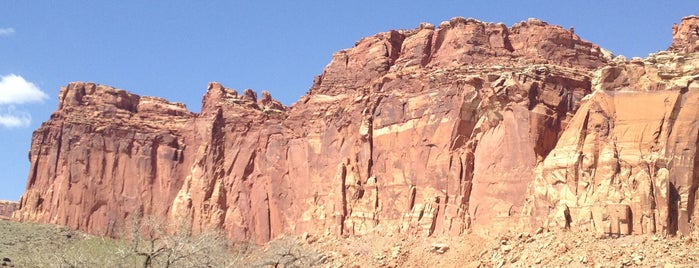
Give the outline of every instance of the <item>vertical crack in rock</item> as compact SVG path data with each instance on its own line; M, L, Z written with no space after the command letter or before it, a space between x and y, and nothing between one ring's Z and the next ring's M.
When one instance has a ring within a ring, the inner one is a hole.
M583 149L585 145L585 141L588 134L587 133L590 115L588 111L584 116L583 123L578 136L577 139L578 140L576 148L577 155L577 159L573 165L573 169L568 171L573 177L575 192L576 196L578 193L578 188L580 177L584 177L588 180L594 178L594 170L591 170L589 165L584 164L587 156L583 153ZM594 181L588 181L588 185L594 190L595 185ZM566 173L566 182L569 175ZM586 161L589 163L590 161Z
M665 101L670 101L674 104L671 111L669 116L667 117L666 134L667 135L663 136L663 140L659 141L660 143L664 143L668 141L672 134L673 127L678 118L679 114L686 102L686 96L683 92L674 98ZM665 125L665 121L663 121L661 125ZM659 135L662 135L662 127Z
M30 171L28 180L27 184L27 188L33 187L37 181L39 169L39 165L40 155L46 154L41 146L35 146L37 147L32 146L28 154L28 158L30 162ZM38 131L33 134L33 140L41 144L45 143L47 139L46 137L47 133L45 132L38 132ZM56 170L56 166L54 164L53 171L55 175ZM21 201L20 204L21 207Z
M388 65L389 63L389 68L395 64L396 60L400 57L401 53L402 44L405 39L405 36L401 34L397 31L390 31L389 33L388 42L385 48L387 52L387 56L389 60Z
M60 124L56 139L56 144L55 151L56 149L55 157L55 161L53 170L53 174L57 174L59 169L60 162L62 149L63 142L64 124ZM40 156L40 151L39 154Z
M384 97L380 94L375 101L369 103L369 105L363 113L364 121L362 122L362 126L360 130L360 135L365 139L368 146L369 156L367 162L367 178L373 176L373 163L375 158L374 151L373 138L374 120L374 116L376 112L377 107L381 104L381 102Z
M338 168L338 172L334 180L339 182L341 196L340 205L341 213L338 217L339 224L338 229L339 227L339 234L342 235L346 234L345 227L345 221L348 215L348 210L347 203L348 205L347 199L348 200L346 183L347 175L347 169L344 164L340 164Z

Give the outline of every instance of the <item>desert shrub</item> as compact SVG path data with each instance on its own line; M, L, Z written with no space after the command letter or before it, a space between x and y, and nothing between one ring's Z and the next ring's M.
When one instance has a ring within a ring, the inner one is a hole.
M123 241L97 237L92 237L87 239L78 241L66 246L54 253L54 260L50 263L57 263L61 267L133 267L138 264L138 259L124 254L126 245Z
M0 257L10 259L14 267L110 267L243 267L240 261L243 252L235 253L227 249L226 239L218 232L214 230L203 232L199 234L192 234L189 228L171 228L175 232L168 232L167 227L173 225L151 218L143 217L134 227L123 233L124 237L120 239L103 238L84 234L61 226L11 222L0 222ZM150 256L150 261L146 262L146 256Z
M126 247L121 255L138 258L140 265L145 268L150 267L226 267L232 265L239 259L228 251L226 240L219 230L207 230L193 235L190 225L179 222L172 224L151 216L137 218L133 218L128 228L128 232L125 238Z
M251 265L254 267L272 267L276 268L305 267L317 266L321 264L322 255L303 243L298 238L283 235L269 242L262 251L258 253L259 255L253 258L258 259Z

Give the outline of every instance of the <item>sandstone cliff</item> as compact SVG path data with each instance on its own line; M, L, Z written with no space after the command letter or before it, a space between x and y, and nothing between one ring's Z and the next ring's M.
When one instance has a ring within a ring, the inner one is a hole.
M18 207L19 203L15 201L1 200L0 201L0 220L7 220L11 219L14 212Z
M137 211L175 221L186 220L196 229L222 227L230 239L263 242L282 233L333 233L347 235L371 232L456 235L471 231L486 234L539 227L586 228L603 232L685 232L693 228L697 184L698 88L699 63L694 53L696 17L687 17L675 28L671 52L660 52L644 60L625 61L562 28L533 19L509 27L458 17L437 26L422 24L417 29L382 33L358 41L353 48L338 51L304 98L286 108L264 91L260 98L251 90L240 93L211 82L198 115L187 111L184 106L156 98L142 97L106 86L89 83L72 83L61 90L59 109L34 134L30 155L31 167L27 188L15 219L63 224L96 234L115 235L127 217Z

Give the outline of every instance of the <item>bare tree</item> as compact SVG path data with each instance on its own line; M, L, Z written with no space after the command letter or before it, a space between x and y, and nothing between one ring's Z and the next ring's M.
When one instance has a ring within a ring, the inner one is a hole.
M316 252L312 249L304 245L297 239L293 237L283 235L271 241L267 245L262 255L258 257L262 261L254 265L258 267L272 267L276 268L285 267L310 267L320 265L322 255Z
M131 218L127 239L129 246L123 254L131 254L141 257L143 268L156 267L216 267L225 266L230 259L225 257L228 253L226 247L226 240L218 230L210 230L197 234L192 234L190 225L182 222L171 224L151 216L137 215Z
M187 224L171 224L157 218L138 215L118 224L120 239L115 239L84 234L65 227L12 222L0 222L0 237L4 240L0 245L0 257L6 257L12 261L5 261L5 265L19 267L116 267L237 267L244 266L243 262L244 251L229 251L226 239L216 230L193 234ZM232 246L243 246L246 244L236 244Z

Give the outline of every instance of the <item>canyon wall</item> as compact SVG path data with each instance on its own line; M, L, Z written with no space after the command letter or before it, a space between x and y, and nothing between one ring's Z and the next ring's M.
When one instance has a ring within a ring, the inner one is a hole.
M629 61L580 38L571 31L533 19L509 27L457 17L436 27L426 23L413 30L390 31L359 40L354 47L337 52L306 95L288 108L273 99L268 92L238 91L210 82L199 113L190 113L183 105L156 98L138 96L110 86L73 82L61 90L58 110L34 134L30 155L31 168L26 190L15 220L61 224L99 235L117 235L131 214L138 213L190 224L195 231L221 227L230 239L262 243L282 233L357 235L370 232L422 235L458 235L468 231L486 235L541 227L585 229L609 233L689 232L693 227L698 174L697 153L699 69L695 51L697 17L687 17L674 29L671 50Z
M7 220L11 219L14 212L19 206L19 203L15 201L1 200L0 201L0 220Z

